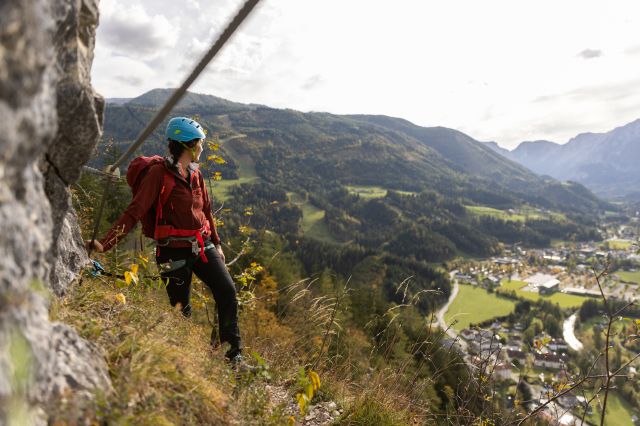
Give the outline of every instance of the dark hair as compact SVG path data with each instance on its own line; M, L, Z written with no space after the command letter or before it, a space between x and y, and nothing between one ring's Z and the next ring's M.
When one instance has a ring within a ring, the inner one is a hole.
M188 149L192 149L197 143L201 139L194 139L190 141L186 142L179 142L174 140L168 139L168 148L171 155L173 161L172 166L176 167L179 159L183 152Z

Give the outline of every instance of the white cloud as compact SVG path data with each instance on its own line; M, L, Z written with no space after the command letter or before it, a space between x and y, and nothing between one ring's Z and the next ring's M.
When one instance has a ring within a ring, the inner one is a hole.
M578 53L578 56L583 58L586 59L590 59L597 58L603 55L603 51L596 49L585 49Z
M143 58L147 59L159 56L176 44L178 32L164 15L160 14L149 15L141 4L120 3L116 0L108 1L105 8L101 10L100 24L97 37L99 44L103 44L116 54L125 55L134 58Z
M96 51L96 55L94 62L92 77L94 86L98 88L101 93L108 97L117 97L117 94L123 94L125 97L140 94L145 90L144 83L150 80L154 80L158 77L156 71L152 68L140 61L123 56L110 56L109 53L107 58L101 57L104 53L100 51ZM109 95L113 93L116 95Z
M580 132L612 128L637 118L640 110L640 90L635 82L640 64L636 32L640 24L640 1L620 0L608 8L598 0L532 1L499 0L442 2L339 0L264 0L191 90L249 103L337 113L376 113L403 117L421 125L441 125L465 131L476 139L493 140L510 147L525 139L547 139L563 142ZM105 36L99 29L94 74L97 89L109 97L134 96L155 87L181 81L243 3L239 0L176 2L172 0L129 0L102 0L101 21L112 19ZM147 55L129 56L142 74L140 87L134 78L122 78L116 53L125 46L143 43L163 45ZM113 20L122 10L132 11L139 24L132 27L146 27L151 33L135 33L128 21ZM587 55L598 60L584 60Z

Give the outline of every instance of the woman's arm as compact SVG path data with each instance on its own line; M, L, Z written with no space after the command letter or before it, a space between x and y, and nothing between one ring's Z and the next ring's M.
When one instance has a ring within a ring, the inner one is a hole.
M205 215L210 224L211 235L211 239L214 244L217 251L218 252L223 263L226 261L225 256L223 250L221 246L221 241L219 236L217 232L217 228L215 222L212 212L211 205L211 201L209 197L207 189L202 175L200 172L200 179L203 196L203 207Z
M137 193L128 206L125 211L109 231L99 242L103 246L103 251L107 251L123 239L136 224L148 211L158 199L163 182L165 171L163 165L158 165L151 167L140 183Z
M202 174L200 173L199 179L202 190L203 196L203 210L206 217L209 222L210 226L211 234L211 239L215 246L219 246L221 242L212 212L211 200L208 193Z

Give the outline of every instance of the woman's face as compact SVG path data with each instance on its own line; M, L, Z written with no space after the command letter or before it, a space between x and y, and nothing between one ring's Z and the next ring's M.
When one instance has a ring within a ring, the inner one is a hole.
M198 162L199 158L203 151L204 147L204 139L200 139L196 144L192 150L192 161L194 162Z

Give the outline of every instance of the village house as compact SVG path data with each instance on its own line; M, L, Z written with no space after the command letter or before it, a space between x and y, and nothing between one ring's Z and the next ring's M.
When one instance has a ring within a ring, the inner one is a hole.
M541 368L545 368L558 369L562 368L564 364L561 358L557 354L551 353L544 353L546 354L536 352L534 355L534 366Z
M472 330L468 329L464 329L460 332L460 336L464 339L467 340L471 340L475 339L476 335L476 332Z
M456 351L458 353L462 355L466 353L462 347L462 346L459 341L454 339L448 338L443 338L441 341L442 347L448 350L448 349L452 349Z
M537 290L541 294L549 294L554 292L558 290L560 281L552 275L537 273L530 277L524 280L524 281L528 283L530 288Z
M490 275L490 276L485 277L482 282L482 286L485 288L489 288L489 287L493 288L498 287L501 285L500 279L494 276Z
M581 423L579 418L568 412L560 412L553 410L549 407L546 407L539 415L540 418L544 420L547 424L557 426L576 426Z
M466 281L470 281L472 278L470 275L461 273L456 273L455 276L456 279L459 280L466 282Z
M498 380L507 380L511 379L512 375L511 368L506 364L502 362L500 362L494 367L493 372L493 377L494 377Z
M575 395L571 392L566 394L565 394L558 399L558 403L563 407L570 410L580 406L582 412L584 407L586 407L587 407L587 413L589 415L593 413L593 408L591 405L587 406L587 401L585 397L581 395Z
M568 346L566 342L562 339L560 338L553 338L546 346L552 351L557 352L562 351L566 351L568 350Z
M478 354L483 358L492 355L496 353L501 349L501 345L500 341L499 336L495 335L489 330L482 329L478 331L473 339L469 341L469 347L472 352Z
M508 349L506 351L506 357L512 362L515 360L517 360L521 366L522 365L526 362L527 355L524 351L520 350L516 350Z

